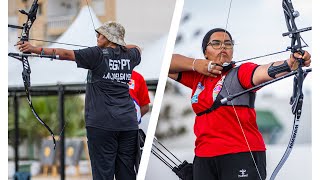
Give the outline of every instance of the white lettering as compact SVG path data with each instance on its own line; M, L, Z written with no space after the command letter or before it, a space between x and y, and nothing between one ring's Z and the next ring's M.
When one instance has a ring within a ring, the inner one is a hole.
M120 67L122 71L123 70L125 69L126 66L129 71L131 69L130 64L130 59L126 59L116 60L109 59L109 66L110 70L120 70Z
M102 77L105 79L111 80L122 81L129 81L131 78L131 74L123 73L109 73L109 72Z
M128 66L128 70L130 70L130 60L128 59L121 59L121 69L123 70L125 66Z
M120 60L114 60L110 59L109 62L110 71L111 70L119 70L119 64L120 63L116 62Z

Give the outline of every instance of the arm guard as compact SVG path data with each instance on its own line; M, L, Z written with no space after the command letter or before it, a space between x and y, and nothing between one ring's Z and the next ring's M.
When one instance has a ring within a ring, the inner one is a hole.
M270 67L268 69L268 75L273 78L275 78L276 75L283 72L291 72L291 68L289 66L286 60L283 63L283 64L277 66L273 66L274 63L272 63Z

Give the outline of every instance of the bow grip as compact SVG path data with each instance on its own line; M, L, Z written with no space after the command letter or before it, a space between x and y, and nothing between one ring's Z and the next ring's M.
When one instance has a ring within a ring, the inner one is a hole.
M301 54L303 57L305 53L305 51L301 49L296 51Z
M292 53L295 54L293 53L298 53L303 56L304 56L305 52L302 48L293 48Z
M299 53L300 55L304 56L305 53L305 51L300 48L299 49L296 49L292 52L293 53L292 55L293 55L294 58L299 62L299 67L300 65L302 66L304 64L304 59L303 58L296 58L296 57L294 57L294 55L293 55L294 53Z

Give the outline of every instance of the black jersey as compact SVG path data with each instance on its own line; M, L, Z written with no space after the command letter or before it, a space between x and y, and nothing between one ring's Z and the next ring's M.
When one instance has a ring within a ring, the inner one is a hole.
M137 130L138 126L135 106L129 94L128 82L130 81L133 68L141 62L141 56L139 50L135 48L123 50L119 46L116 48L106 48L102 49L98 47L92 47L80 50L75 50L76 63L78 67L88 69L85 105L85 112L86 126L99 128L114 131L120 131Z

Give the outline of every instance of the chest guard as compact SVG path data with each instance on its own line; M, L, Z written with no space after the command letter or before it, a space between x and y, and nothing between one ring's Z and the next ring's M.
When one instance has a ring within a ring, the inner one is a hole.
M231 69L229 73L226 76L223 83L221 91L218 94L212 106L208 109L199 113L197 113L197 116L201 116L201 115L209 113L214 110L220 107L221 106L233 106L231 105L238 106L245 106L250 108L254 108L255 96L256 96L255 92L252 92L246 93L236 98L231 101L229 101L225 104L221 104L221 100L229 95L232 95L245 90L240 83L239 79L238 78L238 74L239 66L235 68Z

